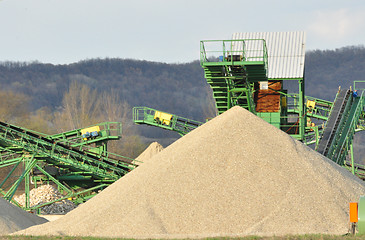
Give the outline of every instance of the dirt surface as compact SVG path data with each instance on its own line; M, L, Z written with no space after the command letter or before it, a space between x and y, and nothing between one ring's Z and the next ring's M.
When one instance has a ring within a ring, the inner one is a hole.
M29 227L34 225L41 224L47 222L47 220L43 218L37 216L33 214L28 213L10 203L2 198L0 198L0 236L15 232Z
M107 188L95 197L59 219L39 226L32 227L17 233L32 235L62 235L148 238L199 238L215 236L276 235L315 233L342 234L348 232L348 203L356 200L365 193L364 183L347 171L273 126L240 107L234 107L181 138L145 163Z

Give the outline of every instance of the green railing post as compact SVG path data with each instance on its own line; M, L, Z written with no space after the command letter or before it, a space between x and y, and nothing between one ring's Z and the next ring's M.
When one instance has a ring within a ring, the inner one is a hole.
M355 174L355 168L354 163L355 165L354 157L353 146L352 142L350 145L350 149L351 165L351 171L354 176Z

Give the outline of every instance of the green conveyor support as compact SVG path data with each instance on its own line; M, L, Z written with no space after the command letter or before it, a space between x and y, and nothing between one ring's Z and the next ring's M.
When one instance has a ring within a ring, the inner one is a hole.
M76 137L80 139L80 130L77 130L57 135L49 136L9 124L0 121L0 169L9 168L11 170L5 179L1 180L0 187L3 197L11 201L21 182L25 181L25 193L29 195L29 190L30 179L41 179L42 182L52 182L62 190L76 193L73 195L81 197L77 194L81 186L85 190L92 189L100 185L110 184L134 169L136 166L133 159L109 153L105 151L100 154L90 153L86 151L82 151L79 146L74 147ZM121 130L119 123L116 128L110 128L110 123L104 123L97 126L101 126L100 137L98 141L91 141L83 139L78 143L86 142L83 145L120 138L120 133L111 134L111 130ZM52 175L43 169L43 168L49 166L57 169L56 175ZM39 170L43 177L35 176L33 171ZM22 171L20 175L14 175L21 167ZM30 209L26 203L25 209Z
M119 175L124 175L129 170L133 169L132 165L115 160L106 158L102 156L99 159L92 155L86 154L74 148L50 140L44 137L39 136L35 134L22 131L22 129L0 122L0 139L9 146L15 145L15 146L23 148L23 150L30 152L35 152L39 155L44 156L51 163L55 165L62 163L66 165L70 165L74 168L78 168L83 171L94 172L95 177L106 178L115 177Z
M358 232L360 234L365 234L365 196L361 196L359 199L358 206L358 224L357 222Z
M333 102L314 97L308 96L304 96L305 102L306 104L309 100L315 103L314 108L307 108L307 114L306 112L307 117L309 117L320 120L327 121L333 105ZM299 96L299 94L291 94L287 97L294 99L294 102L298 102ZM300 113L298 108L292 108L288 110L288 113L293 113L298 114Z
M328 156L329 158L334 160L339 163L343 163L348 150L353 141L353 136L355 132L359 118L360 113L362 109L363 103L363 97L352 98L351 108L349 109L347 114L344 114L344 119L341 128L337 131L335 140L330 149Z
M73 130L61 133L45 136L48 138L58 142L70 145L73 147L76 147L82 145L86 145L103 141L113 140L117 140L121 138L122 130L121 123L117 122L103 122L97 124L86 127ZM90 139L83 139L81 131L82 129L94 127L97 126L101 129L98 136L94 138Z
M320 152L333 161L349 169L360 178L365 179L365 166L358 164L347 162L346 158L351 150L354 135L357 130L364 110L365 100L364 92L362 92L360 96L356 97L352 96L352 91L346 90L349 92L349 96L344 101L339 94L335 101L335 105L338 110L332 110L329 118L334 123L327 123L327 124L324 130L330 134L326 136L327 148L323 147L319 149ZM342 102L342 106L336 103L340 101ZM320 148L325 143L319 144ZM335 113L336 118L332 118Z
M197 121L185 118L172 114L156 110L151 108L145 107L133 107L133 121L137 124L145 124L177 132L182 136L188 133L204 123ZM156 116L165 116L164 120Z

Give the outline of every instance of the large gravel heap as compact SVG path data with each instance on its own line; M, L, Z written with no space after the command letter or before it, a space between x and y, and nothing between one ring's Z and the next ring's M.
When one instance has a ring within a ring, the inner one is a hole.
M53 201L64 196L53 186L46 184L48 185L43 185L37 188L32 189L29 193L30 203L30 207L34 206L48 202ZM66 199L61 201L50 204L40 208L42 214L64 214L74 209L77 206L69 200ZM19 204L25 206L25 194L20 195L14 198Z
M24 229L34 225L41 224L47 222L47 220L39 217L33 214L28 213L18 207L15 206L2 198L0 198L0 236L4 235Z
M174 238L219 236L274 235L316 233L345 234L348 230L348 202L358 200L359 196L365 193L364 183L344 169L242 108L235 107L181 138L135 170L111 185L95 197L58 220L22 231L18 234L46 235L72 235L145 238Z

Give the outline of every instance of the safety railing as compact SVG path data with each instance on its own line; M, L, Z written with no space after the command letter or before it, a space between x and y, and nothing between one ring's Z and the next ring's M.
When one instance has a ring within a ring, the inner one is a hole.
M212 61L217 62L251 62L256 61L263 62L267 67L268 61L268 56L266 42L264 39L242 39L238 40L209 40L201 41L200 46L200 58L201 64Z

